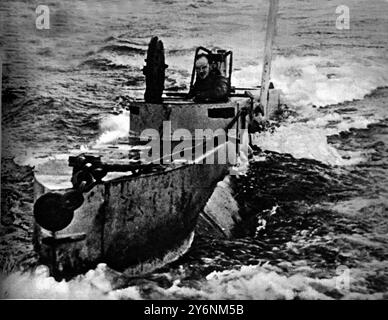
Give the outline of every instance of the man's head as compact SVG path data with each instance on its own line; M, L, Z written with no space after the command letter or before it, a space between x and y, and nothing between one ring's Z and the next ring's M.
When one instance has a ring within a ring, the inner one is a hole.
M206 78L209 74L210 72L210 68L209 61L206 55L200 55L196 60L195 65L196 73L198 78L202 80Z

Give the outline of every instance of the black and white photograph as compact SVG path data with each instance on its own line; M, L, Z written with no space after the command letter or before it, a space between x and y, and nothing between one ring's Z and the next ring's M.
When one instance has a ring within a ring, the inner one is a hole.
M243 301L282 300L388 300L388 0L0 0L1 176L0 263L0 300L141 300L138 312L148 318L234 316L243 319L250 311Z

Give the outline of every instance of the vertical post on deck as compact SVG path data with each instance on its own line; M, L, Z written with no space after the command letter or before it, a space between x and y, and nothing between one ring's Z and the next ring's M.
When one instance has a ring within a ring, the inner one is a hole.
M270 0L269 11L267 21L265 44L264 55L262 75L261 84L260 99L260 103L263 109L265 118L268 119L270 112L268 104L268 96L270 80L273 40L275 35L276 29L276 21L279 4L279 0Z

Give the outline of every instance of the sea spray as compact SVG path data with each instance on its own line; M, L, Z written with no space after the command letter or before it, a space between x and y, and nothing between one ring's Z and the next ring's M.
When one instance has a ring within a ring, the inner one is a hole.
M102 132L96 142L96 145L100 145L105 144L112 143L116 142L119 138L123 138L128 137L129 129L129 122L130 112L123 109L123 112L117 115L110 115L102 120L100 127Z
M126 299L141 299L140 295L136 288L130 287L115 290L116 283L109 276L109 268L104 264L99 264L96 269L92 270L69 281L63 280L59 282L49 275L49 271L48 267L42 265L38 266L35 270L26 272L17 272L1 277L0 299L61 299L74 300L97 299L120 299L124 294Z
M339 151L328 143L326 135L324 130L314 129L308 127L301 123L292 123L294 124L282 125L273 132L269 132L269 131L254 135L252 140L253 144L264 150L274 151L280 153L287 153L298 159L304 158L317 160L323 163L333 165L349 165L357 163L362 160L359 154L354 152L347 152L346 155L341 155Z
M371 92L378 87L388 86L388 68L385 64L381 64L374 62L367 63L349 61L335 55L329 57L315 56L302 57L298 56L276 56L272 64L272 75L271 79L276 89L280 89L285 96L286 102L295 107L299 108L313 105L322 106L360 99ZM261 71L261 63L245 66L234 73L234 84L237 86L256 86L259 82Z

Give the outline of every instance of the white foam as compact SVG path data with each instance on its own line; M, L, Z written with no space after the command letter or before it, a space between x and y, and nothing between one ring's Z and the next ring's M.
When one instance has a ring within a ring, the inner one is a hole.
M117 115L110 115L102 120L100 126L101 134L97 140L95 145L100 145L104 144L113 143L119 139L119 138L123 138L128 136L130 123L130 112L124 109L123 112Z
M63 280L59 282L49 275L49 269L45 266L40 266L31 272L22 273L18 272L10 274L2 279L2 285L0 289L0 297L3 299L64 299L68 300L103 299L120 299L124 294L127 299L141 299L139 292L135 287L131 287L121 290L114 290L113 284L106 275L107 269L106 264L99 264L96 269L92 270L85 274L67 282Z
M35 167L46 162L50 160L65 160L67 161L70 154L69 153L57 154L47 154L47 152L43 151L35 151L31 149L27 149L25 153L17 156L14 158L14 162L18 165L23 166L28 166Z
M304 299L331 299L330 297L316 290L311 284L313 282L320 282L320 280L311 278L301 273L291 276L281 275L279 268L273 267L268 265L258 266L244 266L239 269L235 269L210 273L199 287L200 289L182 285L177 279L169 289L158 288L158 292L162 298L177 299L202 299L237 300L241 299L254 300L293 299L299 298ZM326 285L330 291L335 285L335 279L328 279ZM304 268L308 271L310 268Z
M388 85L388 66L371 61L367 59L362 63L359 61L355 62L349 57L342 57L334 53L328 57L308 56L304 57L294 56L289 57L277 56L273 61L272 65L271 78L276 88L282 90L285 95L287 103L297 106L306 106L315 105L322 106L360 99L378 87ZM233 83L238 86L252 86L260 84L262 66L259 64L244 67L234 73Z
M341 132L348 131L352 128L357 129L365 129L369 124L378 122L380 119L376 117L367 117L360 115L352 115L352 117L340 115L338 112L332 112L334 113L325 114L320 117L317 113L317 117L310 120L306 122L306 125L311 128L325 128L328 135L335 134ZM335 125L330 125L330 122L335 122Z
M329 300L335 297L342 299L368 299L383 298L387 294L379 291L371 295L366 289L368 284L366 279L377 270L384 271L386 267L383 261L373 261L362 266L362 270L349 268L347 282L349 286L344 285L344 274L336 268L334 276L325 278L313 276L316 271L301 260L298 264L287 263L290 268L294 269L293 274L287 275L278 267L267 264L243 266L238 269L233 269L220 272L212 272L199 284L194 287L183 285L179 280L175 281L171 287L166 289L158 288L159 298L170 299L199 299L222 300L237 300L241 299L252 300L299 299L318 300Z
M304 260L284 263L292 273L286 274L278 267L265 263L261 265L250 265L235 269L226 270L221 272L214 271L201 280L193 285L187 283L183 285L180 278L185 276L185 270L181 268L180 273L169 288L160 287L156 284L148 289L147 298L142 295L139 286L130 286L120 289L115 289L115 283L109 275L109 271L105 264L98 265L96 269L89 272L70 281L63 281L59 282L49 276L48 268L44 266L38 267L35 271L28 273L13 273L1 279L0 299L127 299L138 300L146 298L159 299L198 299L221 300L236 300L241 299L254 300L295 299L322 300L333 299L333 295L342 299L381 299L387 297L385 292L376 292L371 295L367 289L369 277L377 272L384 272L387 264L383 261L372 261L362 264L360 268L348 269L347 278L348 287L344 286L343 279L344 273L338 273L337 267L334 276L325 278L314 276L321 271L308 266ZM171 281L173 276L167 274Z
M70 154L73 153L78 154L82 152L86 152L89 148L98 147L103 145L117 142L118 139L127 137L129 132L130 120L130 112L122 109L120 114L116 115L111 114L101 120L100 127L100 134L96 141L91 143L87 146L82 145L77 149L69 150L69 153L55 153L53 152L47 153L47 150L28 149L14 158L15 164L21 165L36 166L50 160L67 160Z
M343 152L341 153L327 142L327 133L324 129L316 128L312 128L302 123L293 123L281 126L272 133L268 131L253 135L253 143L264 150L272 151L280 153L287 153L298 159L304 158L317 160L323 163L331 165L349 165L358 163L363 159L359 152Z

